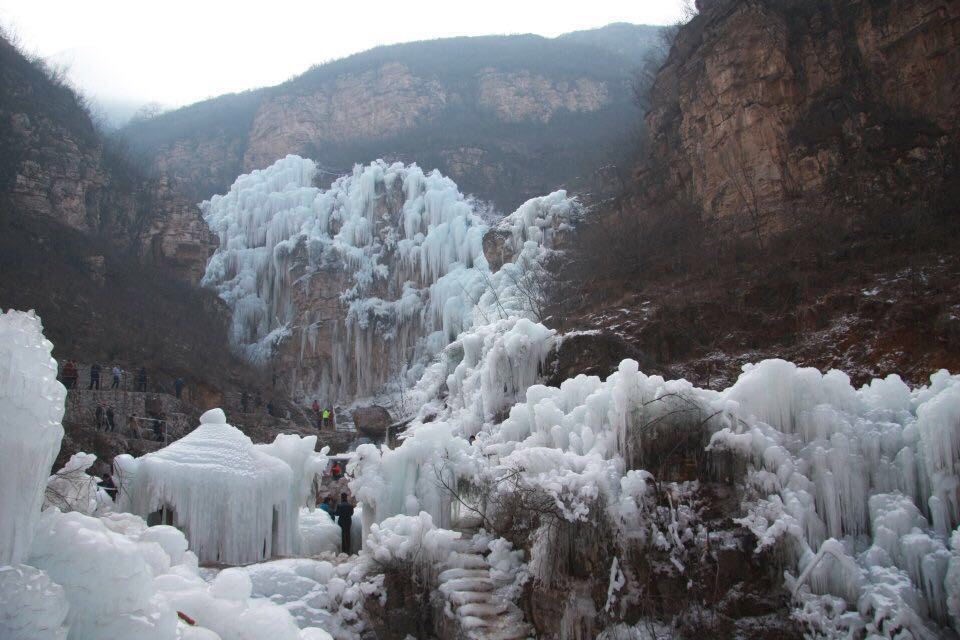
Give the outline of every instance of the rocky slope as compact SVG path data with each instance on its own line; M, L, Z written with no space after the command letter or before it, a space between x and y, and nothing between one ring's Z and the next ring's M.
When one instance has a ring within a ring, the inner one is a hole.
M188 193L198 200L226 190L238 174L266 166L290 153L309 157L336 173L380 157L438 169L458 182L463 189L510 211L527 199L571 183L621 151L635 120L629 88L630 73L648 49L659 46L658 28L624 24L548 39L532 36L505 36L435 40L379 48L314 68L282 85L214 99L128 126L124 134L164 172L188 185Z

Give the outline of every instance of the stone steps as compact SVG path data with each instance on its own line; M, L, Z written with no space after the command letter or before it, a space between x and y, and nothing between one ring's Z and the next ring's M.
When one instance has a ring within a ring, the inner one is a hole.
M522 611L511 601L497 593L498 586L490 575L490 565L480 552L473 550L470 539L464 539L450 555L445 566L438 575L439 591L446 601L446 614L454 620L462 633L462 637L472 640L518 640L530 637L532 628L524 621Z

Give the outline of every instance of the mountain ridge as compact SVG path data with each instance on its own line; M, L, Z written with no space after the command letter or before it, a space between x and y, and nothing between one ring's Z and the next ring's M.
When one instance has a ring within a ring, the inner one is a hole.
M527 199L575 182L627 149L626 141L638 119L630 87L632 69L641 63L640 56L603 49L604 35L593 30L549 38L532 35L457 37L383 46L319 65L279 85L214 98L128 125L121 134L162 172L182 183L191 197L199 200L226 191L237 175L266 166L289 153L303 155L340 172L374 159L413 161L451 176L468 191L508 212ZM658 27L634 26L646 49L661 44L649 34ZM619 39L626 25L614 29Z

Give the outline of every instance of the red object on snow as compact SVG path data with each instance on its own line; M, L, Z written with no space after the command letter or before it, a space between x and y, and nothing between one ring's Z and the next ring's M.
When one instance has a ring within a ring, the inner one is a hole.
M180 611L177 611L178 617L184 621L188 624L192 626L196 626L196 621L192 618L186 614Z

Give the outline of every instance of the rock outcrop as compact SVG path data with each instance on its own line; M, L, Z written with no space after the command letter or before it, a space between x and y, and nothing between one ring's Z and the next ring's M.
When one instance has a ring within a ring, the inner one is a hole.
M960 82L955 71L960 63L960 5L942 0L906 0L851 3L834 0L801 3L791 0L716 1L699 3L703 12L682 30L655 83L648 118L652 159L641 174L647 189L696 203L710 219L735 223L740 228L757 234L789 226L808 211L862 208L888 200L900 201L928 199L946 175L955 170L960 116Z

